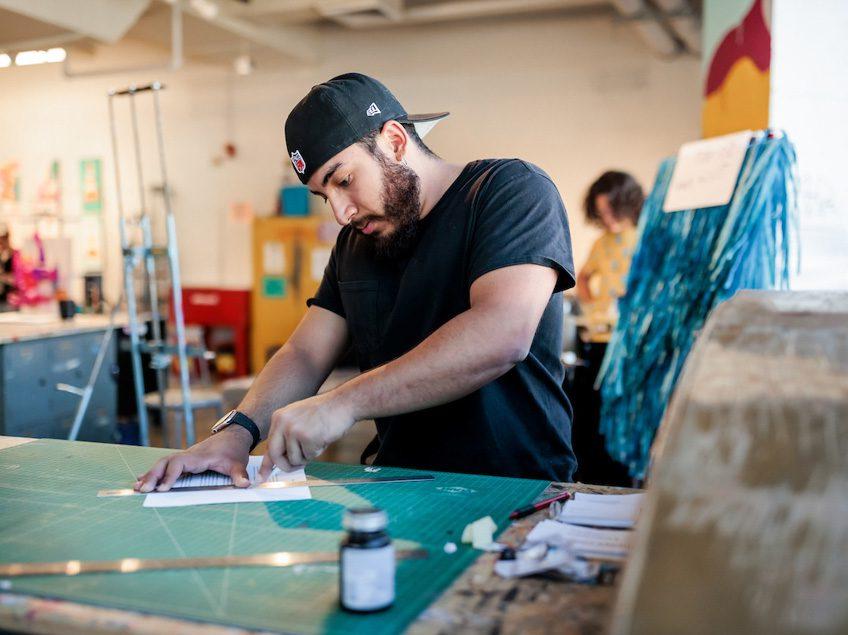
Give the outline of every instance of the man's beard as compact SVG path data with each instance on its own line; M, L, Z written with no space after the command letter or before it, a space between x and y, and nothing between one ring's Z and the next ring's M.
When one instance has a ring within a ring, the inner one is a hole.
M404 164L391 162L382 155L375 157L383 172L383 187L382 198L384 218L394 228L388 236L374 236L377 255L382 258L396 259L409 249L414 242L417 235L420 218L421 205L420 194L421 189L420 180L416 172Z

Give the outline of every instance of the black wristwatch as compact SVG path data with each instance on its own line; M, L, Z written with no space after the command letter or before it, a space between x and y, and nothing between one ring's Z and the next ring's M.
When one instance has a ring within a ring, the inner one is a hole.
M259 429L253 421L245 414L234 409L230 411L226 414L212 427L211 432L213 435L223 430L232 424L236 424L243 427L251 433L253 440L250 450L251 451L258 445L261 440L261 435Z

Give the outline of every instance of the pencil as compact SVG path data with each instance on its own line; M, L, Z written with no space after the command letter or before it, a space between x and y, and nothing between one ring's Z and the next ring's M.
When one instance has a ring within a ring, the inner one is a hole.
M542 509L549 507L552 503L569 499L572 495L568 492L564 492L555 496L520 508L510 513L509 518L513 520L519 519L534 513Z

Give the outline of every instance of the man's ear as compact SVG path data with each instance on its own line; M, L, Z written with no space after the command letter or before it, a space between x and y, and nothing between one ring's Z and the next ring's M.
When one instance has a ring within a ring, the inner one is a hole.
M401 124L394 120L389 120L382 126L381 135L388 145L387 152L399 162L405 157L409 146L409 138L405 130Z

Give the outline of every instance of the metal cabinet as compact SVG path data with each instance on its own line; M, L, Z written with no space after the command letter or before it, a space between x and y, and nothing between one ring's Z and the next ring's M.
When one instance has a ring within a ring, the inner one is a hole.
M78 396L57 390L56 385L63 382L80 388L86 384L103 337L103 331L61 335L0 345L0 365L2 369L0 387L0 434L16 436L67 438L80 400ZM116 440L117 391L112 372L116 362L116 344L113 338L94 388L91 400L78 439L83 440L111 442Z

